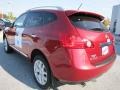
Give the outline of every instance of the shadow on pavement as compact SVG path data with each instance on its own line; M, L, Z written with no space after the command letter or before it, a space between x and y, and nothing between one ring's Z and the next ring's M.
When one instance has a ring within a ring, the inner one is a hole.
M27 61L27 59L15 52L14 52L10 54L8 54L4 53L3 45L0 41L0 53L1 51L0 56L0 65L2 68L16 79L23 83L29 87L37 90L40 90L39 86L37 85L34 79L33 72L32 73L33 68L32 70L32 65L31 63Z

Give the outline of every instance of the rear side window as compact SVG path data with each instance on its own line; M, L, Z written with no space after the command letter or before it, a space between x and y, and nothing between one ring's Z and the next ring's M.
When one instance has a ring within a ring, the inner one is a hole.
M73 15L69 17L70 20L75 27L84 29L98 31L102 31L106 30L106 29L103 23L97 18L89 16L75 15Z
M56 18L57 18L55 14L49 12L43 11L38 11L36 12L30 12L27 19L25 26L27 27L31 27L42 26L46 24L48 24L56 20Z
M27 27L32 27L39 26L43 25L43 14L42 13L34 12L30 12L27 18L25 25Z
M46 12L42 13L44 14L44 24L48 24L52 22L56 21L57 17L54 13Z

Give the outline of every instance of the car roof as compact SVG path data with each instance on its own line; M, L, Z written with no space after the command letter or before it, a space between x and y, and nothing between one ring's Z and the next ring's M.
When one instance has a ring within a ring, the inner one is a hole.
M64 11L64 9L58 6L44 6L42 7L37 7L29 9L28 12L33 11L50 11L55 12L60 11Z
M65 12L67 16L70 16L75 14L79 14L87 16L91 16L97 18L102 21L103 19L104 21L104 17L103 16L96 13L86 11L76 10L65 10L59 7L55 7L49 8L50 7L46 8L36 7L37 8L33 8L27 11L30 11L28 12L35 11L44 11L57 12ZM52 9L53 8L55 9Z

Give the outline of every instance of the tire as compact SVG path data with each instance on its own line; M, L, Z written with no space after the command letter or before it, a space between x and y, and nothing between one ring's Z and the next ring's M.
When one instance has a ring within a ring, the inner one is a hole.
M51 77L52 75L51 76L51 71L48 64L44 58L39 55L36 55L34 58L34 63L33 70L35 79L42 90L46 90L50 88L52 83Z
M12 48L10 47L6 38L4 38L3 41L4 47L4 51L7 53L11 53L12 52Z

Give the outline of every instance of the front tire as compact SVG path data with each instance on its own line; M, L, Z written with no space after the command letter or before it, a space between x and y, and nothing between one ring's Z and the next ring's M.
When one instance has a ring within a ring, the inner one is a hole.
M49 66L45 59L39 55L36 55L34 58L34 75L37 82L39 84L40 88L44 90L45 88L45 90L50 88L51 86L51 80L52 82L51 78L51 74Z
M10 47L6 38L4 38L3 41L4 46L4 50L7 54L8 53L12 52L12 48Z

